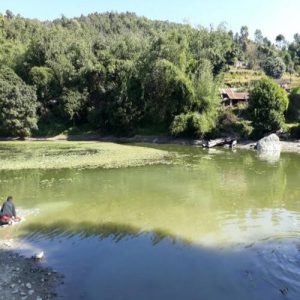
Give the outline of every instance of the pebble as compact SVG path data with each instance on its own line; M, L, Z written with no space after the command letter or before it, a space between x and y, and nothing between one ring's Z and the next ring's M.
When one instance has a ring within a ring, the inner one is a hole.
M21 297L22 296L26 296L27 294L24 292L20 292Z
M11 284L10 287L12 289L14 289L16 285L15 284Z
M280 292L285 296L287 296L289 290L286 286L285 288L280 289Z
M34 290L29 290L28 293L29 295L33 295L34 294Z
M12 294L16 294L20 291L17 289L16 289L12 291Z
M26 283L26 287L29 289L33 288L32 287L31 283Z
M41 298L43 297L37 296L36 300L44 300Z

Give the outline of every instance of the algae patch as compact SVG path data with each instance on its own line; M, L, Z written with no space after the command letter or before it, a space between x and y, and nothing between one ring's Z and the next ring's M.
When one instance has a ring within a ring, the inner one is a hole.
M4 142L0 144L0 170L40 169L80 168L94 168L98 167L107 168L114 168L145 165L163 163L169 156L169 152L145 147L123 145L111 143L95 142L71 142L65 141L63 142Z

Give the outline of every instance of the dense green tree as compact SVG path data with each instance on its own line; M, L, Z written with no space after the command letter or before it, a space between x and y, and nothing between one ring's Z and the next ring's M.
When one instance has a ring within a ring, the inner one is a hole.
M90 70L88 77L91 84L89 88L92 105L90 108L89 119L93 124L103 132L112 132L119 135L122 134L130 134L142 116L144 104L142 97L142 93L141 82L136 76L134 65L129 62L123 61L114 61L107 68L99 66L98 69Z
M239 42L241 47L242 47L243 51L246 51L248 42L249 42L249 28L246 26L242 26L240 30Z
M54 75L52 69L51 69L47 67L41 67L35 66L30 70L29 74L31 83L36 87L38 99L45 105L48 104L44 102L51 100L50 99L50 98L53 93L53 89L55 89L55 85L54 81L55 81Z
M283 61L280 57L268 57L263 63L263 67L266 74L276 79L280 79L286 70L286 67L284 62Z
M30 135L34 129L37 129L37 120L36 111L37 107L36 94L34 89L26 84L10 69L6 68L2 68L0 71L0 131L5 134L13 136L17 136L23 138Z
M248 111L250 119L256 132L261 135L267 133L280 129L284 124L284 114L288 107L288 96L287 92L283 89L276 83L273 80L265 78L257 82L250 94L249 105Z
M294 41L290 44L289 44L288 48L289 54L290 54L294 64L296 65L296 69L300 64L300 34L295 34L294 37Z
M260 29L256 29L255 33L254 34L255 38L255 42L259 45L263 44L263 40L264 38L261 30Z
M174 136L183 135L201 137L210 132L216 125L219 113L220 103L219 89L220 87L218 78L214 78L212 74L212 68L210 62L206 60L201 62L198 70L193 76L193 80L194 98L192 106L187 113L182 113L176 116L173 121L170 128L171 134L176 135Z
M80 112L85 109L84 108L85 105L87 101L87 94L85 90L82 94L77 90L72 90L64 89L61 97L59 101L59 108L63 117L67 119L67 121L73 121L73 125L75 121L75 120L79 118L80 118Z
M176 115L189 110L192 106L194 99L194 92L191 80L181 70L168 60L163 59L156 62L145 80L145 95L146 113L149 120L150 118L153 122L168 125Z
M278 35L277 35L275 39L276 43L276 46L280 49L282 49L286 47L287 43L286 39L285 39L284 35L280 34Z

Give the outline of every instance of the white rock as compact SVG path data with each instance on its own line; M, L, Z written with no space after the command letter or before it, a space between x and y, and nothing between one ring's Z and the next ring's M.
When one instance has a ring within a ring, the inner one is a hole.
M33 256L34 258L34 259L38 260L42 260L44 256L44 252L42 251L38 253Z
M281 145L279 137L275 134L271 134L271 135L265 137L258 141L256 145L256 148L259 152L266 151L280 152L281 150Z

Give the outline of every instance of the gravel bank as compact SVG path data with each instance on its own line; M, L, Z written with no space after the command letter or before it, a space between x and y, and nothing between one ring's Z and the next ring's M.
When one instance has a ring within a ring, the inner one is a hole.
M18 251L22 249L25 245L20 241L15 239L0 239L0 300L37 300L54 299L56 296L55 290L59 285L63 284L63 276L59 274L50 268L43 267L42 263L32 258L25 257L18 254ZM38 214L38 210L33 209L29 210L25 210L19 209L18 211L23 218L23 222L30 215ZM7 226L0 226L0 230L5 232ZM13 226L18 226L19 223L15 223Z
M41 263L31 258L28 258L21 256L10 249L10 243L6 241L0 241L0 297L1 300L23 300L27 299L30 300L36 300L53 299L57 296L55 290L57 286L63 283L63 276L51 269L43 267Z

